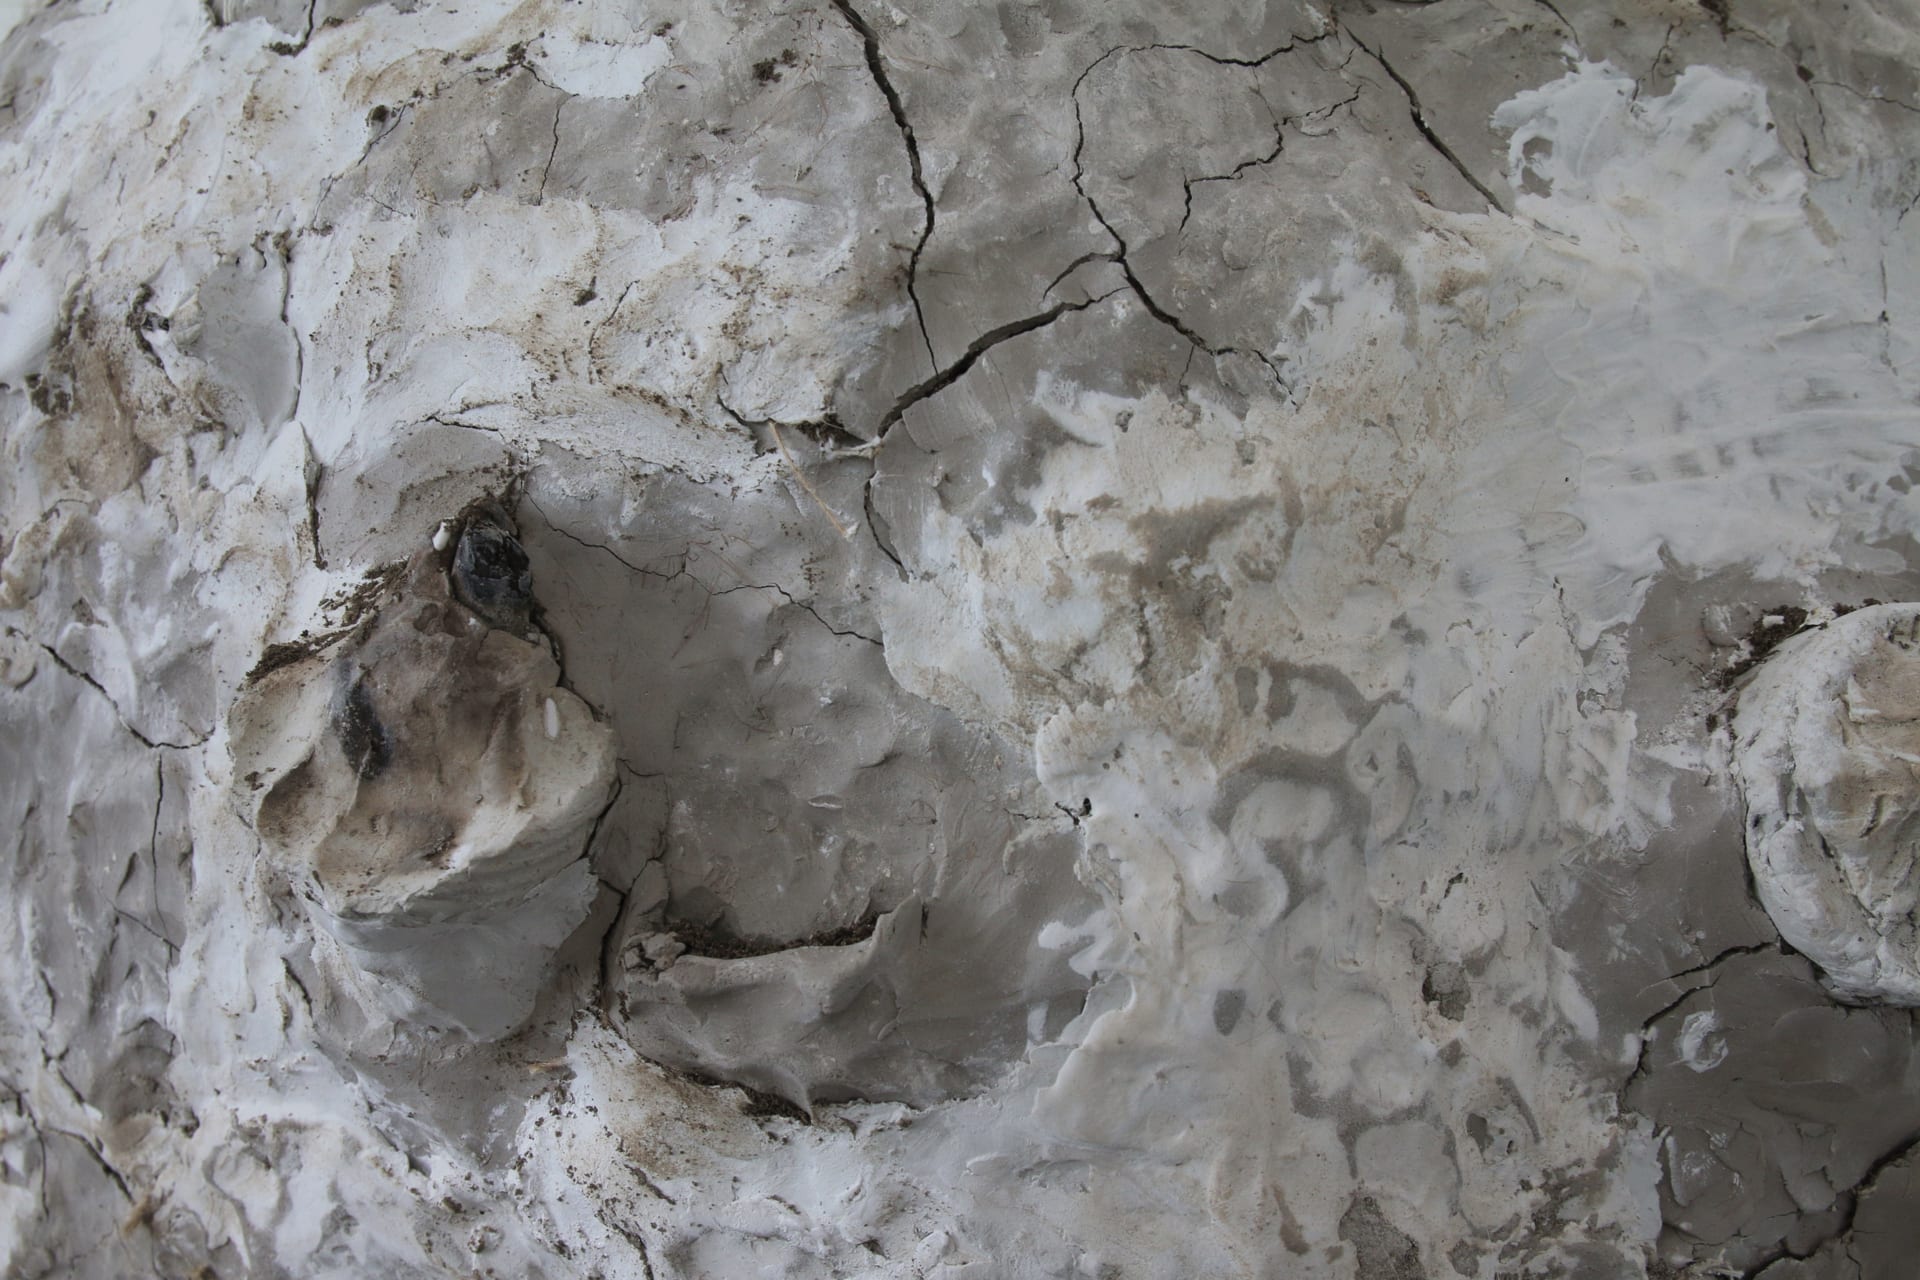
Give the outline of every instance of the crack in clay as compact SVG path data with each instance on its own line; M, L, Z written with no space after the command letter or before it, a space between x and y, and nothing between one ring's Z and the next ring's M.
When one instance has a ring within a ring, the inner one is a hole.
M1577 29L1552 0L1537 0L1538 4L1552 14L1555 19L1564 27L1578 51L1580 39Z
M89 686L104 699L123 728L147 749L165 748L184 751L197 748L207 742L207 738L182 743L148 737L130 722L110 693L89 673L70 662L52 646L10 626L6 628L7 634L33 643L67 674Z
M1667 976L1666 981L1676 981L1681 978L1712 971L1729 960L1740 957L1771 952L1782 955L1793 955L1793 951L1782 941L1767 942L1729 947L1703 963Z
M169 953L178 956L178 946L147 922L115 903L113 907L117 917L131 923L168 948Z
M386 127L370 139L354 162L336 174L331 174L323 180L313 206L316 218L324 206L334 187L342 179L362 166L377 146L396 131L415 103L409 102L389 110L384 120ZM310 218L307 230L319 230L318 225ZM434 93L426 96L427 101L438 96L439 88Z
M1039 313L996 327L973 339L961 356L946 368L904 392L881 418L872 439L865 441L858 451L867 455L872 463L863 488L863 510L867 527L879 550L907 577L911 575L895 549L881 537L873 490L878 476L877 453L910 409L953 385L994 348L1010 340L1046 328L1067 314L1086 310L1103 303L1121 291L1116 289L1081 302L1059 303ZM1070 266L1055 283L1073 270Z
M716 402L735 422L750 431L755 427L765 428L796 482L843 539L850 538L854 530L847 527L819 493L786 445L782 432L782 424L772 419L747 420L733 408L716 392ZM859 439L834 423L823 419L804 425L814 431L834 433L858 441Z
M1284 133L1287 127L1297 127L1304 121L1320 118L1328 118L1341 107L1350 105L1359 99L1362 91L1358 87L1351 95L1327 106L1295 116L1285 117L1274 121L1274 139L1271 151L1241 162L1225 174L1206 175L1198 178L1183 178L1183 214L1176 233L1184 232L1191 218L1193 201L1193 188L1204 183L1215 183L1235 181L1248 169L1265 166L1280 157L1284 149Z
M1176 232L1183 234L1191 218L1194 186L1204 183L1235 181L1248 168L1266 165L1278 158L1284 150L1284 123L1275 121L1273 146L1267 153L1239 163L1226 174L1191 178L1183 177L1183 213Z
M1675 1012L1692 997L1715 986L1718 979L1710 978L1696 986L1690 987L1642 1021L1638 1035L1639 1045L1634 1066L1620 1087L1620 1093L1623 1099L1648 1073L1648 1058L1656 1039L1654 1033L1655 1025Z
M1418 96L1411 83L1388 62L1381 51L1369 46L1348 29L1347 36L1381 67L1402 92L1408 104L1410 118L1422 136L1492 208L1504 215L1511 216L1510 212L1488 187L1479 180L1431 126Z
M1845 1203L1833 1228L1798 1251L1782 1243L1740 1274L1740 1280L1763 1280L1764 1274L1778 1263L1790 1261L1808 1262L1829 1243L1839 1242L1852 1261L1858 1262L1851 1253L1852 1238L1862 1198L1874 1190L1880 1177L1891 1167L1920 1151L1920 1133L1913 1133L1872 1161L1854 1184L1836 1191L1833 1204Z
M739 590L774 591L791 604L811 614L826 630L837 637L858 639L874 646L884 648L883 640L852 629L835 628L812 605L797 598L784 587L776 583L762 584L744 584L709 592L713 596L723 596Z
M594 869L595 880L618 896L619 902L595 949L599 956L600 1003L603 1009L613 988L613 972L618 959L617 940L632 890L649 864L644 864L626 891L620 889ZM594 819L582 846L581 857L591 869L593 849L606 819L622 795L625 787L616 770L608 799ZM616 765L623 765L624 761L616 759Z
M281 264L281 294L279 312L279 320L293 340L294 350L294 367L293 372L294 398L285 420L298 419L301 398L304 386L305 344L296 326L290 321L290 311L292 284L292 237L283 230L270 237L269 242ZM135 331L143 346L148 346L143 333Z
M1112 49L1088 66L1076 80L1070 92L1076 123L1076 137L1071 182L1091 213L1117 247L1111 259L1120 268L1128 287L1151 317L1176 332L1194 348L1218 359L1228 355L1248 356L1259 361L1289 398L1293 391L1274 360L1259 350L1228 345L1215 347L1177 315L1159 304L1151 295L1129 261L1129 245L1105 215L1086 186L1083 156L1086 143L1085 121L1078 93L1092 72L1116 54L1145 51L1158 48L1188 51L1223 65L1259 66L1301 44L1313 43L1327 37L1323 36L1289 43L1255 61L1224 58L1190 46L1172 45L1122 46Z
M39 1125L41 1131L68 1138L82 1148L111 1180L129 1203L135 1203L136 1199L125 1176L105 1157L103 1149L96 1147L92 1141L77 1132L51 1125ZM81 1098L76 1091L75 1098ZM67 1087L72 1090L70 1082Z
M1102 250L1093 250L1084 253L1070 263L1051 280L1040 296L1043 299L1082 266L1098 261L1111 262L1115 261L1115 254Z
M446 427L495 434L503 434L501 428L482 424L471 423L448 417L436 412L428 414L423 421L430 422Z
M1253 69L1260 69L1270 62L1302 47L1316 44L1331 38L1334 32L1330 29L1314 36L1296 37L1256 58L1249 59L1217 54L1195 45L1171 42L1158 42L1138 45L1120 46L1110 50L1094 63L1094 67L1118 53L1136 53L1154 51L1174 51L1191 53L1217 65ZM1086 72L1079 79L1084 80Z
M321 540L318 502L320 489L326 474L326 467L319 462L310 438L302 425L303 456L303 479L308 530L312 544L312 559L315 567L323 571L328 567Z
M284 955L281 960L284 977L300 995L310 1020L314 1017L314 1005L309 989Z
M830 623L811 605L799 599L778 583L740 583L730 587L718 588L711 586L687 568L683 557L680 567L670 573L634 564L609 545L589 541L560 526L531 496L523 495L522 500L534 508L551 531L585 548L601 551L610 556L632 572L668 583L685 578L712 599L743 590L775 592L792 605L808 614L830 633L838 637L858 639L877 647L885 647L882 640L856 630L837 628Z
M435 83L430 91L415 90L411 99L394 107L376 106L370 121L384 125L380 132L370 138L357 158L344 169L323 178L313 207L316 218L339 181L365 164L375 148L397 130L409 112L420 103L436 101L449 88L465 80L499 80L514 71L523 71L541 85L568 98L578 96L561 89L526 61L525 44L515 44L506 50L505 59L498 67L475 67L449 79ZM369 200L397 217L406 215L370 195ZM306 230L313 231L322 230L310 217ZM556 108L556 131L559 112Z
M307 8L305 29L298 43L279 40L268 45L273 52L289 57L298 56L307 48L315 32L317 4L319 0L310 0Z
M951 364L902 394L880 420L875 446L883 443L887 432L914 406L930 398L959 380L983 357L994 348L1009 340L1045 328L1067 314L1085 310L1104 302L1120 291L1111 290L1087 301L1058 303L1045 311L995 327L971 341L963 354Z
M1673 35L1678 28L1678 22L1667 26L1662 43L1650 62L1646 75L1642 78L1636 79L1632 96L1632 101L1637 101L1646 82L1650 82L1659 72L1671 49Z
M1807 82L1812 87L1829 87L1838 89L1864 102L1879 105L1891 106L1910 113L1920 114L1920 106L1876 92L1864 91L1843 82L1819 79L1812 79Z
M565 106L573 95L569 94L556 102L552 127L552 144L543 171L539 188L532 203L537 206L544 204L544 196L553 163L560 141L560 119ZM528 70L538 82L547 83L528 66Z
M721 394L716 394L716 403L735 423L751 431L757 428L799 432L822 444L821 436L834 441L836 447L850 454L876 443L849 430L832 414L816 419L794 420L759 419L747 418L732 407ZM766 452L764 446L759 446L762 453Z
M938 370L939 362L932 344L917 286L919 263L936 226L935 202L925 181L923 165L915 132L905 110L903 101L884 68L877 31L854 9L850 0L832 0L834 7L840 12L862 41L869 72L886 102L907 151L911 182L923 205L924 217L921 233L908 262L907 290L912 303L931 367Z
M739 935L715 927L686 920L670 918L664 923L685 949L685 956L730 960L761 957L809 947L838 947L855 945L872 938L881 914L870 907L855 921L849 924L827 928L797 939L787 940Z

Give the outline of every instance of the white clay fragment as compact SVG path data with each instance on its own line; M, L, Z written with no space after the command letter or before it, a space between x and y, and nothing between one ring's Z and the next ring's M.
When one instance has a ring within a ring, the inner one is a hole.
M1920 603L1865 607L1785 641L1766 659L1742 694L1735 723L1737 772L1748 808L1747 851L1759 896L1783 937L1821 967L1836 994L1849 1001L1920 1005L1920 864Z

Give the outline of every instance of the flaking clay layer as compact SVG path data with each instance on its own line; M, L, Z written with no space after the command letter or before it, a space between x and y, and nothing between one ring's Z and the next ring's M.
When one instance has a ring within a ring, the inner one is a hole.
M1920 13L1909 0L1443 0L1437 3L878 0L75 0L0 6L0 820L0 1275L13 1276L1384 1280L1906 1280L1920 1245L1920 941L1915 934L1920 682Z

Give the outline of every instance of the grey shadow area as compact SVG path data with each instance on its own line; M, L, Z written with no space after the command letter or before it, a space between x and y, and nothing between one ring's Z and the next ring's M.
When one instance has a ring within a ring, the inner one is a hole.
M1652 1276L1735 1275L1772 1280L1858 1280L1906 1274L1919 1195L1910 1157L1920 1136L1920 1027L1910 1009L1843 1004L1822 984L1818 968L1781 939L1758 898L1743 843L1745 809L1724 765L1728 725L1749 672L1810 616L1920 595L1920 554L1904 542L1859 550L1812 585L1759 580L1739 568L1705 575L1669 562L1624 637L1629 672L1618 698L1637 718L1636 769L1668 781L1671 818L1638 850L1598 852L1577 861L1556 920L1557 941L1578 958L1600 1017L1602 1042L1625 1042L1631 1058L1621 1085L1622 1109L1651 1121L1656 1142L1663 1228ZM1689 757L1703 762L1694 769L1666 762Z
M644 1056L698 1078L736 1083L804 1112L818 1104L862 1098L924 1105L979 1090L1080 1011L1088 982L1038 939L1050 920L1081 921L1095 901L1075 874L1081 843L1072 820L1039 800L1027 752L904 690L889 673L882 637L863 598L874 572L894 573L869 544L839 540L802 496L780 486L742 493L660 472L631 480L621 495L589 489L561 470L532 476L517 515L532 564L543 627L559 642L568 684L613 726L622 788L593 842L594 869L619 907L601 954L601 1009ZM843 461L817 469L813 483L830 496L865 474L865 464Z

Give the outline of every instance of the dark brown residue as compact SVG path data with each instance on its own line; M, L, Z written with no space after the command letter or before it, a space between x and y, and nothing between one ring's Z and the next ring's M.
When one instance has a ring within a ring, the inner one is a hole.
M323 632L317 635L305 632L295 641L270 643L258 661L245 677L243 683L249 686L282 669L323 652L337 642L353 633L354 628L348 627Z
M776 940L739 936L719 925L704 925L680 919L668 919L666 926L686 949L685 955L721 959L753 958L805 947L835 947L852 945L865 941L873 935L879 918L878 913L870 911L855 922L825 930L797 940Z
M1770 655L1774 649L1805 627L1809 611L1799 606L1781 606L1765 611L1749 630L1745 638L1746 654L1715 675L1717 686L1722 689L1729 689Z
M339 613L339 625L316 633L303 631L296 640L269 644L242 683L251 685L280 670L322 653L359 631L372 620L387 593L404 575L408 566L403 560L368 569L358 584L332 593L322 601L322 608Z
M760 60L752 65L752 71L755 81L762 84L777 83L782 77L784 69L794 66L797 61L797 54L790 48L785 50L777 57Z
M1744 638L1746 654L1715 674L1714 683L1722 690L1730 689L1762 662L1783 642L1807 628L1808 610L1798 606L1785 605L1765 609ZM1858 610L1883 604L1880 599L1868 597L1855 604L1837 604L1831 607L1834 618L1842 617ZM1775 617L1781 621L1770 622Z
M776 1116L793 1120L803 1124L813 1124L813 1118L808 1112L796 1104L778 1096L735 1081L721 1079L682 1069L656 1064L685 1080L702 1088L719 1091L735 1091L743 1096L744 1102L739 1111L746 1116Z

